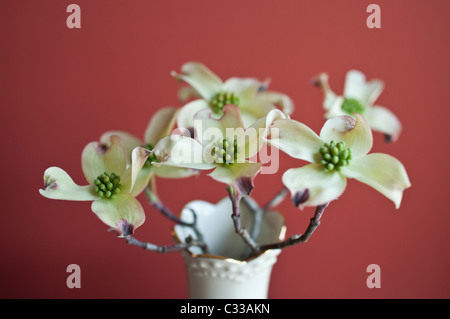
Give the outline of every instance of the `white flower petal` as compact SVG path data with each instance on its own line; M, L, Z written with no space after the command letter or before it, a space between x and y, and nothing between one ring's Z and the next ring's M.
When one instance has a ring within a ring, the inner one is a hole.
M158 177L165 178L184 178L192 176L200 174L199 173L199 171L195 169L185 168L175 167L171 167L164 165L162 165L158 167L153 168L155 169L155 173Z
M362 72L355 70L350 70L346 75L344 90L344 94L343 94L345 98L353 98L359 101L364 104L368 105L372 105L382 92L384 88L384 83L380 80L375 79L368 82L366 82L366 77Z
M161 165L177 167L182 167L203 170L211 169L215 167L215 165L206 163L203 158L203 147L199 142L191 138L180 135L170 135L159 142L154 149L154 153L158 161L151 164L158 168Z
M66 200L81 201L92 201L98 198L98 195L94 192L94 187L90 185L84 186L80 186L75 183L72 179L65 171L60 168L56 167L49 167L44 173L44 190L39 189L40 194L45 197L52 199Z
M332 107L332 106L336 104L336 100L338 97L331 89L329 83L329 77L327 73L321 73L312 80L313 85L314 85L320 88L321 88L324 94L323 106L325 110L329 111ZM339 107L340 109L340 105L339 103Z
M127 191L128 193L133 192L133 194L138 194L144 189L141 188L142 184L136 186L135 184L142 169L144 165L151 153L148 149L141 147L136 147L132 152L132 161L130 166L127 170L122 182L123 186L123 191Z
M401 123L395 114L389 110L383 107L379 106L375 106L367 110L365 114L366 118L370 125L373 130L381 132L389 136L391 141L396 141L401 133L402 127Z
M177 119L177 126L180 128L190 128L194 127L194 116L200 111L206 109L210 109L209 105L207 101L202 99L200 99L188 103L181 108L178 114Z
M216 94L221 90L223 84L220 78L204 65L200 63L194 62L188 62L183 65L181 69L181 74L179 74L172 72L173 76L186 82L194 88L204 99L209 100Z
M219 139L223 139L234 134L231 134L236 131L241 133L244 132L244 126L239 108L234 105L226 105L223 109L223 115L219 118L214 118L213 113L211 109L205 109L198 112L194 118L194 126L196 138L201 144L205 146Z
M234 77L227 80L223 85L222 89L227 92L234 93L238 96L241 101L249 100L255 97L261 87L264 87L264 83L256 79L252 78L240 78Z
M356 119L351 116L344 115L332 118L326 121L320 133L321 139L327 142L333 141L335 142L344 141L347 148L351 149L353 159L366 155L372 147L373 143L373 139L371 130L367 121L364 117L358 114L355 114Z
M329 108L325 113L325 119L329 119L335 117L345 115L347 115L347 113L342 110L342 103L344 102L344 98L341 96L336 96L333 101L334 102L330 103Z
M280 119L286 119L286 115L281 111L277 109L274 109L265 116L255 121L250 127L246 128L244 134L240 135L237 142L238 148L238 159L248 159L256 155L260 150L264 143L266 137L269 132L269 127L275 120Z
M243 123L245 128L249 127L256 122L259 118L249 113L247 113L243 111L241 114Z
M401 202L404 189L409 188L411 185L408 176L404 167L400 161L390 155L378 153L374 153L355 160L351 160L349 166L345 167L342 167L341 171L346 177L353 178L372 187L394 202L396 207L399 208Z
M267 142L278 148L292 157L311 162L315 162L315 157L325 142L314 132L310 128L303 124L294 120L288 119L279 119L274 121L270 128L269 137L268 135Z
M133 187L129 193L131 195L135 197L139 195L147 186L148 185L150 180L154 173L154 167L143 167L138 174L134 183Z
M253 163L248 161L244 163L237 163L233 165L227 166L219 166L212 172L208 175L217 181L230 185L235 185L239 178L245 177L251 180L258 174L261 168L262 164L260 163Z
M133 135L123 131L108 131L101 135L100 140L99 139L100 144L107 145L109 148L111 145L111 136L117 136L121 138L124 146L127 157L127 159L128 165L131 161L131 154L134 148L138 146L142 146L143 142L138 138Z
M285 94L273 91L265 91L265 92L258 94L256 97L257 100L264 100L266 101L275 107L277 107L282 110L285 114L289 115L293 113L294 109L294 104L291 98Z
M322 165L313 163L302 167L287 170L283 175L282 180L284 185L290 190L292 199L295 205L301 208L305 206L315 206L322 205L330 201L337 199L344 191L346 187L346 178L338 172L324 172Z
M114 173L119 176L122 176L126 169L127 163L124 145L120 137L115 135L111 135L109 144L102 144L98 142L91 142L85 147L82 153L82 166L83 172L88 183L92 184L97 177L106 171L110 174Z
M192 98L197 98L195 99L202 98L195 89L189 86L184 86L179 89L178 96L181 102L185 102Z
M265 116L271 111L276 108L269 100L264 98L259 95L254 98L254 99L246 101L240 104L240 107L243 114L246 114L251 116L257 119L261 118Z
M118 194L116 198L112 199L98 199L93 202L91 206L92 211L99 217L102 222L118 231L122 235L123 231L122 226L124 222L132 226L131 233L137 228L142 225L145 220L145 215L143 207L137 199L129 195L122 194Z
M144 139L145 143L155 146L159 140L169 135L172 131L176 123L177 115L177 109L172 107L166 107L159 110L154 114L149 123L147 127L144 135Z

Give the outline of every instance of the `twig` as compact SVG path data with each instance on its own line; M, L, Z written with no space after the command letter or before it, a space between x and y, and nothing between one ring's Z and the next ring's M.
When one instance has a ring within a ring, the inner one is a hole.
M197 236L198 240L203 240L203 237L196 225L197 217L195 211L189 208L188 209L192 212L194 221L190 223L183 221L173 214L169 208L165 206L152 190L146 187L145 191L151 205L161 212L163 215L172 221L183 226L191 227Z
M234 194L234 193L230 186L227 190L229 194L230 199L232 203L232 211L233 209L232 216L231 215L236 233L240 235L244 242L249 246L252 251L257 251L257 244L252 238L247 229L243 228L241 221L240 214L240 201L242 198L242 194Z
M276 194L274 198L273 198L260 209L255 213L255 217L253 226L252 231L252 237L255 241L258 238L261 228L262 219L264 214L265 213L270 209L280 204L283 200L288 192L288 188L283 188L280 192Z
M289 191L285 186L281 191L276 194L271 200L262 207L263 211L266 211L280 204L284 199L286 195Z
M139 241L130 235L125 237L128 244L132 245L148 250L154 251L160 253L164 253L177 251L185 249L190 247L197 246L203 249L206 249L206 244L201 241L195 240L190 237L187 238L185 243L183 243L172 245L159 246L151 243Z
M268 244L260 246L258 252L264 251L270 249L282 249L294 245L301 243L307 242L310 237L316 229L320 224L320 220L323 213L329 204L329 201L328 203L316 207L314 217L310 219L310 222L304 234L297 234L283 241L276 243Z

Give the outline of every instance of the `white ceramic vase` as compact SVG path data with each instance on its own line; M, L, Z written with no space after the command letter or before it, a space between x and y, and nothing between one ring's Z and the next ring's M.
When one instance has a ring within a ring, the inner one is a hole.
M207 252L205 253L198 247L192 247L181 252L186 268L189 291L189 298L196 299L263 299L267 298L272 269L281 250L268 250L256 256L245 258L248 249L240 236L236 234L231 216L232 210L231 200L227 196L216 204L212 204L204 201L193 201L186 205L181 214L181 220L188 222L193 222L193 210L197 217L196 223L207 245ZM272 243L284 239L286 229L282 215L277 212L269 211L264 214L261 224L261 229L256 241L260 244ZM246 203L241 201L240 210L242 226L250 231L254 218L254 214ZM174 229L174 237L177 242L181 242L189 236L196 238L195 232L189 227L176 225Z

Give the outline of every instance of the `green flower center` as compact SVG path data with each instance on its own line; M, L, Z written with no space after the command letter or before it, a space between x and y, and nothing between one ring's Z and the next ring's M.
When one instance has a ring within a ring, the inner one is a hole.
M364 112L365 108L364 107L358 100L351 98L344 98L344 100L341 107L342 109L343 110L349 114L353 114L356 113L360 114Z
M336 143L332 140L330 143L326 143L321 147L319 151L320 159L319 161L323 166L325 172L330 172L335 170L338 171L344 166L347 166L352 158L351 149L347 148L346 147L344 142L340 142Z
M223 107L228 104L233 104L239 106L239 102L240 102L238 97L234 92L230 92L222 91L218 93L211 99L210 105L213 111L218 114L222 114L223 110Z
M156 153L152 153L147 159L145 163L144 162L144 167L148 168L153 166L152 163L153 162L158 162L157 158L155 154ZM154 145L150 144L148 144L142 147L145 148L151 151L154 149Z
M211 154L214 159L216 163L226 166L234 165L236 162L238 152L237 151L237 138L227 137L226 139L220 140L220 139L216 142L215 142L213 147L211 151Z
M109 174L106 172L103 173L96 178L94 182L96 192L100 197L110 199L114 199L121 190L122 185L120 183L120 177L114 173Z

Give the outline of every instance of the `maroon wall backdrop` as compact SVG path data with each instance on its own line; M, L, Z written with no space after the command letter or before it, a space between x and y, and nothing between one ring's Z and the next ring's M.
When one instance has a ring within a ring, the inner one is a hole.
M223 78L235 76L271 77L271 89L287 93L296 103L294 118L318 131L323 123L322 94L308 82L318 72L327 71L336 92L342 92L346 70L354 68L386 81L386 88L378 102L394 111L403 122L404 130L397 144L385 144L381 135L375 134L374 151L388 153L400 159L407 168L413 187L405 192L401 208L398 212L389 200L367 186L351 180L344 195L329 207L319 228L308 243L284 250L274 269L269 298L450 298L448 235L450 217L448 209L449 67L449 1L373 1L381 6L382 29L368 29L366 8L372 1L353 0L349 1L96 1L74 0L81 8L82 29L68 30L66 23L68 1L2 1L0 13L0 92L2 151L0 235L0 298L186 298L187 288L182 259L178 253L161 255L130 246L110 232L90 210L90 203L47 200L38 194L44 170L53 164L65 168L77 183L84 184L80 158L83 147L106 130L121 128L141 137L150 117L158 108L169 105L182 106L176 97L179 86L169 74L188 61L202 61ZM178 181L159 180L159 190L164 201L177 213L190 200L203 199L215 202L225 196L224 186L205 176ZM142 196L148 220L135 234L139 239L170 245L172 224L150 207ZM262 202L281 188L281 176L283 171L300 163L283 155L279 174L258 176L254 197ZM289 235L304 231L313 209L298 211L288 200L278 207L285 214ZM82 288L69 290L66 285L66 266L73 263L80 265ZM368 289L366 267L373 262L381 267L381 289Z

